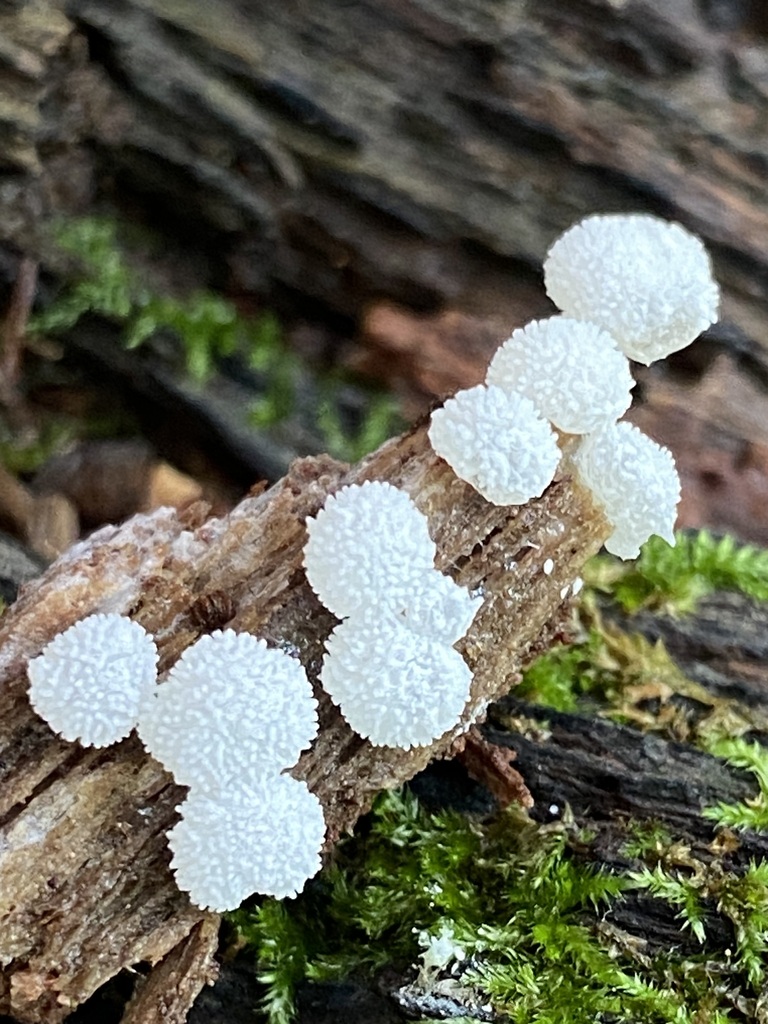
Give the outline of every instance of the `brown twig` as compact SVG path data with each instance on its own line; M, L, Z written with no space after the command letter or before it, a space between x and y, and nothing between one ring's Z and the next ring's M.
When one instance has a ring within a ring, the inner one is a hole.
M22 403L19 384L22 356L27 327L35 295L38 276L39 262L25 255L20 261L9 304L0 335L0 402L10 410L18 410Z

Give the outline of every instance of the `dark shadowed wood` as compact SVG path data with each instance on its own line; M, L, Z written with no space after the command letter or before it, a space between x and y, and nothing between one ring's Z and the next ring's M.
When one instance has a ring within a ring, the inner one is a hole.
M438 394L476 379L507 330L551 309L541 289L540 266L548 246L564 228L590 212L643 210L679 220L702 235L712 251L724 294L722 321L688 354L643 375L644 425L682 458L688 494L683 513L686 524L713 523L763 541L768 537L768 358L768 194L764 186L768 164L768 33L759 0L634 0L618 5L605 0L383 0L374 2L218 0L214 13L206 0L29 0L0 9L0 70L0 282L14 279L19 251L47 254L43 229L55 211L84 211L95 197L156 229L168 250L152 258L152 276L171 286L213 282L295 313L344 315L349 330L367 324L355 363L421 391ZM436 315L409 339L391 305ZM714 386L725 369L732 387Z

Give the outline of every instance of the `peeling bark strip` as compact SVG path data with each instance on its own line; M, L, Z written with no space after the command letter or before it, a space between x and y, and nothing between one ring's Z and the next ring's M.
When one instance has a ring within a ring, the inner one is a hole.
M429 519L440 567L464 586L483 589L486 600L461 648L476 677L465 719L483 714L489 702L507 692L522 666L557 633L564 589L609 531L586 492L562 473L541 498L522 507L500 508L487 503L431 452L423 424L350 469L326 457L301 460L273 489L247 498L226 518L206 520L200 506L184 519L166 509L102 530L61 557L41 579L28 586L3 621L0 633L0 978L0 1010L25 1021L54 1024L122 969L143 960L155 964L174 951L146 984L157 1006L158 977L173 977L177 996L167 993L166 1011L180 1021L210 972L213 943L181 948L196 927L209 937L217 917L195 910L173 884L165 838L184 792L143 750L135 736L110 749L89 752L55 738L27 703L25 665L54 635L96 610L129 614L155 635L164 672L200 634L221 626L221 593L229 595L229 628L250 631L297 654L316 681L325 640L335 621L311 592L301 568L306 519L341 485L381 478L405 489ZM295 770L324 803L330 847L367 810L378 791L409 779L435 757L446 754L466 722L430 746L409 751L374 747L354 734L319 687L321 734ZM207 627L204 612L209 596L217 613ZM547 557L556 564L551 576L541 570Z

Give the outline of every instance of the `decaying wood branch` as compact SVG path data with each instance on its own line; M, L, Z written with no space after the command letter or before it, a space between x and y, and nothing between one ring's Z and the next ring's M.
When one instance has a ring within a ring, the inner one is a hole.
M485 602L461 648L476 677L463 724L430 746L409 751L374 747L354 735L318 686L321 732L295 770L324 803L329 846L369 808L376 793L410 778L436 756L445 755L470 718L482 716L489 702L508 691L522 665L557 634L567 587L607 534L606 522L564 468L542 498L515 509L490 506L430 451L424 425L392 441L352 470L325 457L303 460L273 489L247 498L226 518L207 520L202 505L182 517L165 509L101 531L60 558L40 580L28 586L4 618L0 638L0 1009L26 1021L57 1022L121 969L144 960L154 965L173 950L175 978L188 962L194 981L187 977L173 1010L179 1020L210 972L212 953L177 952L196 927L209 936L216 916L195 910L173 884L165 838L184 792L143 750L135 736L106 751L88 751L57 739L31 709L26 697L26 663L57 633L92 611L129 613L156 636L163 671L201 634L223 626L252 632L299 655L313 679L317 678L325 639L335 622L309 589L301 569L306 517L317 512L328 494L346 483L383 478L407 490L427 517L438 548L438 566L463 585L484 592ZM555 570L547 576L541 567L549 557Z

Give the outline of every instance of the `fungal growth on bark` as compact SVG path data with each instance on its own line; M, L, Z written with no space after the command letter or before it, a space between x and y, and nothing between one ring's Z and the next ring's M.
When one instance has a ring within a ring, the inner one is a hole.
M203 636L183 653L165 680L143 705L138 725L139 735L146 748L182 785L213 787L232 784L233 779L254 779L266 773L277 774L295 765L303 751L309 747L317 732L316 702L301 662L279 650L268 648L266 642L248 634L225 630Z
M326 828L321 804L305 783L287 776L277 775L252 780L247 784L221 788L212 793L193 789L179 808L182 818L169 834L169 845L173 853L171 864L177 884L197 907L220 912L235 909L254 892L282 898L294 896L321 867L320 855Z
M595 323L612 335L625 355L647 365L686 346L718 318L719 289L713 278L711 259L700 239L680 225L651 216L611 214L586 217L559 237L551 247L544 264L546 291L555 304L569 317Z
M519 392L531 400L539 413L558 429L566 433L585 434L619 418L629 407L634 384L627 359L619 350L613 338L598 325L562 316L556 316L546 319L532 321L524 327L517 329L495 354L488 368L487 383L508 392Z
M326 606L346 619L329 636L319 681L354 731L375 745L402 748L428 744L457 725L470 696L472 673L453 645L466 634L483 601L434 568L436 548L430 536L428 521L405 492L386 483L347 487L328 500L315 519L308 520L304 562L310 584Z
M78 740L85 746L104 747L122 740L135 728L141 706L152 697L156 682L157 651L152 639L139 624L117 614L94 614L76 623L55 637L28 666L30 702L39 715L58 733L70 742Z
M380 790L395 787L467 740L467 731L518 679L522 667L560 635L584 562L605 543L627 558L652 531L670 537L679 489L671 455L617 418L628 397L626 363L598 331L607 332L627 355L648 360L685 343L715 316L717 296L704 247L680 228L631 217L597 219L569 232L550 252L546 283L567 316L584 322L567 330L585 358L567 356L560 333L547 340L547 386L534 386L532 337L545 328L530 326L516 362L511 345L494 363L487 383L458 393L431 417L350 468L323 456L299 461L271 490L247 496L226 516L212 519L200 504L182 515L166 508L96 532L29 586L0 622L0 1007L27 1021L55 1024L108 979L136 962L164 962L160 972L188 957L198 981L211 969L217 921L200 908L229 909L254 892L292 896L319 868L321 855L369 809ZM197 610L210 594L228 594L228 630L206 636ZM134 736L97 755L64 742L40 721L34 707L66 738L105 745L126 736L136 724L155 762ZM606 401L586 409L601 345ZM154 693L157 667L166 680ZM658 257L644 279L640 268Z
M583 483L589 487L615 529L606 544L609 551L625 559L638 556L641 544L655 533L671 542L681 488L671 453L628 424L616 422L629 406L632 382L626 355L647 364L687 345L716 319L719 296L708 253L699 239L681 227L646 215L590 216L564 233L550 248L544 267L547 292L565 315L533 322L515 331L492 359L484 385L459 392L432 415L430 439L435 451L486 498L498 504L513 504L539 494L526 474L545 476L542 455L546 448L537 418L567 433L584 435L573 464ZM531 436L530 451L521 451L513 408ZM531 488L527 498L518 495L522 480ZM532 453L536 456L535 471L531 470Z
M644 434L632 424L620 422L605 427L585 437L574 456L574 464L581 479L603 508L614 529L605 545L608 551L624 559L637 558L643 543L655 534L674 544L675 511L680 498L680 482L671 453Z
M498 505L521 505L542 494L553 478L561 455L555 432L529 398L517 392L507 392L496 386L478 385L472 388L460 391L432 414L429 437L434 450L445 459L459 477L469 483L488 500Z

